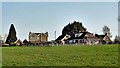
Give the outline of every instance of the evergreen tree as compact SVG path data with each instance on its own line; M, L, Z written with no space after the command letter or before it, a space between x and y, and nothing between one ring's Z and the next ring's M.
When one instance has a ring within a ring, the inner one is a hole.
M116 44L118 41L118 36L115 36L114 43Z
M120 37L119 36L115 36L114 43L115 44L120 44Z
M10 27L8 36L6 40L6 44L9 44L10 45L14 43L17 39L16 35L16 31L13 24L11 24L11 27Z

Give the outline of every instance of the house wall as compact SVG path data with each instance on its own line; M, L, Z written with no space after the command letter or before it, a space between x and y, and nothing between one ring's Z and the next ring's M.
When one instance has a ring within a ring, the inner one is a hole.
M39 43L48 41L48 36L41 33L38 35L34 34L36 33L32 33L30 34L29 35L29 42L34 43Z
M38 42L39 42L39 36L38 36L34 34L30 35L29 36L29 42L33 43Z
M45 42L48 41L48 37L47 36L42 34L41 37L42 35L41 42Z
M71 44L75 44L75 43L79 44L83 44L90 45L99 44L99 40L97 39L72 39L74 40L69 40L70 45Z
M86 39L73 39L68 41L70 42L68 43L75 43L82 44L86 44Z

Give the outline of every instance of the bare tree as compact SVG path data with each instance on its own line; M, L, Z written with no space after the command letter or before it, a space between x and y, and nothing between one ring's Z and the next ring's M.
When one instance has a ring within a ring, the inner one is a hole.
M104 26L103 29L103 33L104 35L107 34L107 36L112 37L111 33L110 32L110 28L108 26Z
M4 34L3 37L3 41L6 41L8 34Z

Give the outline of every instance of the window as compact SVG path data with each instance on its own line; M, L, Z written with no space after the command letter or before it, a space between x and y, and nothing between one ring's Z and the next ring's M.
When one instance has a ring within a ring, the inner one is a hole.
M75 34L75 37L79 37L84 33L77 33L79 34Z
M39 37L36 38L39 40Z
M78 43L78 40L75 40L75 43Z

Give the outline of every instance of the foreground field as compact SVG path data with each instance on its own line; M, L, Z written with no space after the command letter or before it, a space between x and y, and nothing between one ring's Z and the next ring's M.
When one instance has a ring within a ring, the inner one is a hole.
M95 46L60 46L44 47L36 46L24 47L26 46L18 47L3 47L2 52L2 65L5 66L117 66L118 62L118 45L95 45L97 46L93 45Z

